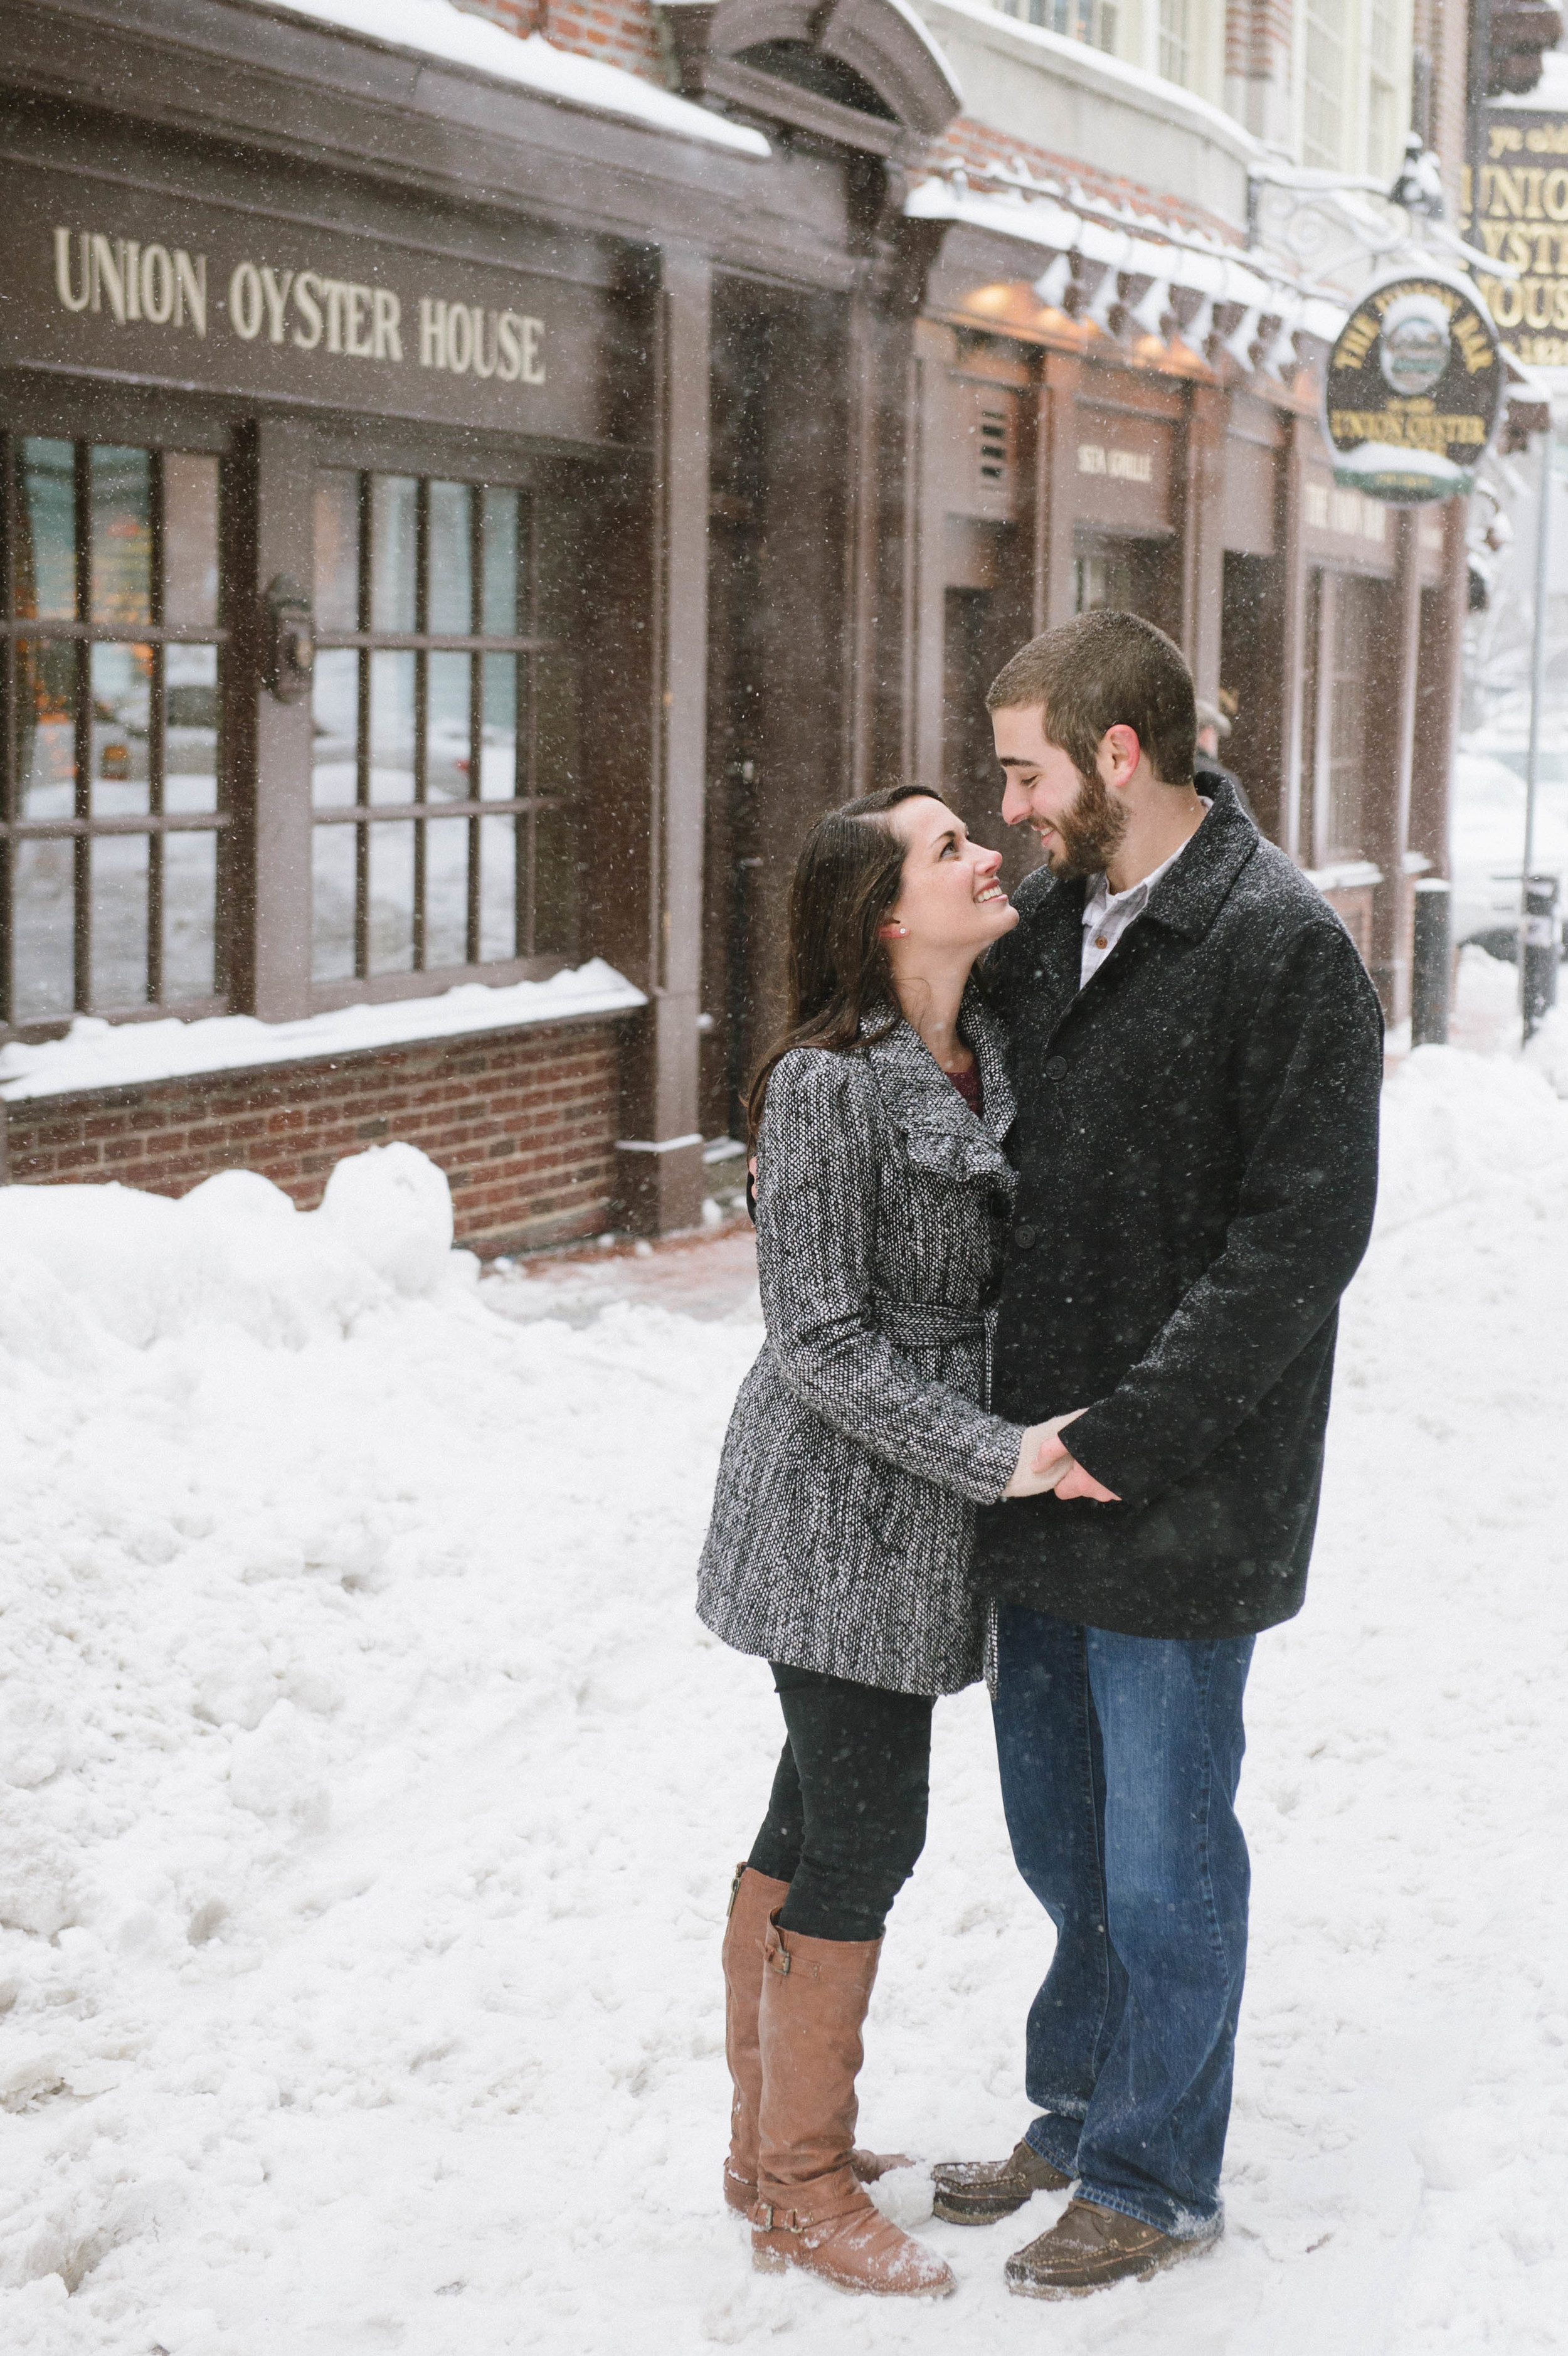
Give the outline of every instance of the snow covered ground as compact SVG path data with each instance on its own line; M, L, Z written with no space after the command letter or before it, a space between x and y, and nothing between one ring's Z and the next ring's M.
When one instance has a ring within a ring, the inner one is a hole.
M0 1193L5 1674L0 1716L0 2342L8 2356L688 2356L715 2344L830 2351L1115 2351L1116 2356L1517 2356L1561 2347L1568 2300L1567 1538L1562 1486L1568 1393L1568 1032L1560 1017L1535 1058L1425 1049L1391 1080L1379 1238L1348 1304L1321 1535L1307 1612L1259 1645L1243 1801L1255 1862L1254 1941L1229 2168L1230 2235L1216 2254L1153 2284L1050 2310L1006 2297L1000 2265L1057 2204L986 2232L930 2229L961 2276L957 2298L933 2310L851 2301L803 2280L757 2278L717 2196L725 2107L716 1944L731 1872L761 1812L778 1730L765 1672L715 1645L691 1614L692 1568L729 1399L760 1338L743 1239L485 1278L452 1252L443 1183L409 1148L384 1148L339 1167L321 1212L301 1215L259 1177L219 1176L177 1205L101 1188ZM1020 2023L1049 1940L1008 1858L982 1694L941 1708L930 1848L894 1913L869 2034L862 2124L870 2139L932 2157L1004 2152L1023 2126ZM912 2222L928 2189L913 2175L886 2196Z

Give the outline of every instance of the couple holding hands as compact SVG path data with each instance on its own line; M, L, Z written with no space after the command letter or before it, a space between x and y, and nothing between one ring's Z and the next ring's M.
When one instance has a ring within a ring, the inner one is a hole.
M758 1258L767 1338L733 1408L699 1573L699 1615L727 1644L770 1664L787 1734L762 1826L735 1882L722 1951L733 2117L724 2198L749 2218L759 2268L803 2267L847 2291L930 2298L955 2287L946 2263L881 2214L863 2188L897 2161L855 2147L860 2041L890 1907L923 1847L933 1700L988 1676L1007 1819L1018 1869L1055 1926L1055 1950L1025 2027L1025 2089L1034 2114L1010 2158L936 2166L935 2214L975 2225L1008 2216L1041 2189L1072 2193L1057 2223L1007 2260L1008 2288L1040 2298L1081 2295L1212 2248L1224 2225L1220 2184L1247 1943L1248 1857L1235 1806L1253 1639L1301 1608L1318 1500L1339 1298L1366 1248L1374 1200L1382 1031L1377 998L1349 937L1313 884L1256 830L1226 782L1197 792L1193 681L1176 646L1137 616L1095 611L1027 644L988 691L1008 823L1035 830L1044 860L1009 901L990 851L929 791L892 787L829 813L806 838L793 885L788 1026L752 1090Z

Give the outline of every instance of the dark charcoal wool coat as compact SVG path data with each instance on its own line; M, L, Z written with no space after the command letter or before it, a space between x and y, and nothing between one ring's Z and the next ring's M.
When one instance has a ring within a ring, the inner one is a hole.
M982 1672L984 1615L968 1583L975 1505L999 1497L1016 1465L1022 1432L985 1410L986 1312L1002 1255L1014 1176L1000 1145L1014 1114L999 1032L971 992L961 1023L980 1066L986 1111L979 1120L906 1023L852 1055L797 1048L782 1058L770 1078L759 1143L756 1202L759 1271L768 1341L741 1386L726 1439L699 1574L699 1613L709 1628L739 1651L897 1691L938 1695L972 1684Z
M1315 887L1256 832L1222 784L1200 830L1090 982L1079 991L1083 884L1031 875L1016 896L1022 921L987 959L985 986L1008 1023L1018 1115L1010 1148L1020 1176L996 1339L993 1405L1020 1424L1085 1408L1066 1437L1074 1455L1122 1504L1034 1498L981 1515L975 1576L982 1593L1115 1633L1183 1638L1243 1635L1286 1619L1301 1608L1317 1514L1339 1298L1364 1253L1374 1207L1382 1025L1375 993L1349 936Z

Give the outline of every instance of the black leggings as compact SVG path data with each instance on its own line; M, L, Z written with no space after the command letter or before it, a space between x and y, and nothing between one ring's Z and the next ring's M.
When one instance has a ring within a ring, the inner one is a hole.
M754 1871L790 1884L780 1927L805 1936L848 1943L879 1939L895 1895L912 1870L925 1841L933 1697L901 1694L793 1666L772 1665L787 1730L768 1810L748 1860Z

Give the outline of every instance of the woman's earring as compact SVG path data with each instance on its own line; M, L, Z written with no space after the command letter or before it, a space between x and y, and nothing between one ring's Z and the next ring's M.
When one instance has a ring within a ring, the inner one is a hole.
M881 926L879 929L879 937L884 939L894 939L907 937L908 928L901 923L893 922Z

